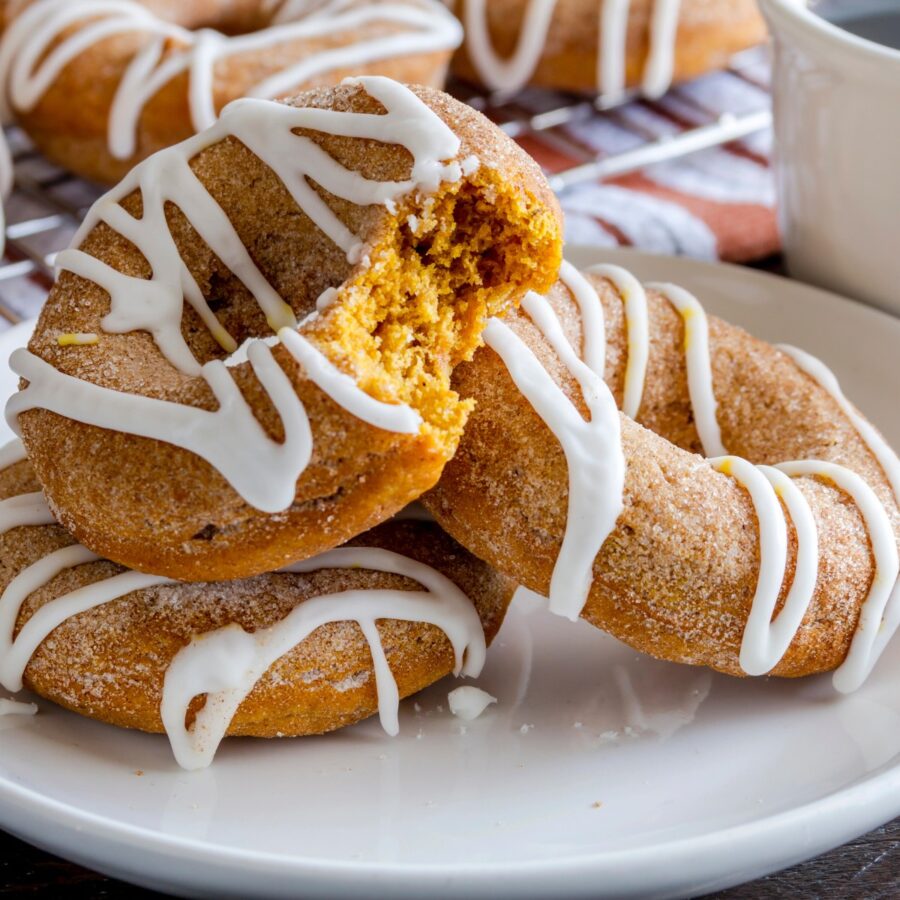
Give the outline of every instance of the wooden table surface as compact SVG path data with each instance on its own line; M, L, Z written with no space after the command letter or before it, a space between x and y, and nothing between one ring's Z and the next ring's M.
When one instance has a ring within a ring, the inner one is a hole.
M774 900L779 897L794 900L814 900L839 897L844 900L887 900L900 897L900 818L888 825L854 841L817 859L761 880L707 897L706 900ZM109 900L162 897L154 892L141 890L97 874L49 855L0 832L0 897L103 898Z

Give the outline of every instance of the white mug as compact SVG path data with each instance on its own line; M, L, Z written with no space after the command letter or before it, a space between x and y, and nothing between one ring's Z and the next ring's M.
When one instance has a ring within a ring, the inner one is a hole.
M774 93L776 142L775 167L779 198L779 215L788 269L792 275L900 314L900 51L857 36L825 20L801 0L759 0L775 42ZM844 7L856 14L877 11L900 14L898 0L845 0Z

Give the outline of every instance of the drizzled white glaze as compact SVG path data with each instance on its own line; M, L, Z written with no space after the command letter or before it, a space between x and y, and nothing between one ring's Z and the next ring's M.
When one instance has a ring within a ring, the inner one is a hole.
M593 286L575 266L564 260L561 265L559 277L574 299L578 308L582 323L582 359L600 378L604 377L606 362L606 333L603 307Z
M27 388L10 397L5 413L12 429L18 430L18 415L30 409L41 408L90 425L164 441L199 455L218 471L246 502L260 511L274 513L287 508L294 500L297 479L307 466L312 453L312 436L308 418L289 380L266 345L258 340L247 350L253 371L273 402L284 427L285 439L281 444L271 439L260 424L222 361L208 362L201 372L220 405L215 411L112 390L61 373L48 363L23 348L14 352L9 362L15 372L29 381Z
M327 71L410 55L455 49L463 39L458 21L438 2L366 4L355 0L333 0L323 3L283 3L272 26L253 33L231 37L209 29L190 31L162 20L138 3L128 0L42 0L25 9L7 29L0 43L0 84L6 85L12 109L27 112L37 105L68 64L100 42L115 35L139 33L145 41L123 73L109 114L108 147L114 157L125 159L135 153L139 121L148 102L177 75L189 73L189 102L192 125L198 131L211 126L216 118L214 87L216 63L236 55L265 51L292 41L344 34L348 43L308 55L249 89L248 97L275 98ZM399 27L399 32L371 37L370 28L386 25Z
M381 722L387 734L397 735L399 694L376 627L377 620L388 619L430 623L441 629L452 643L455 655L455 675L477 676L483 666L486 649L481 622L471 602L446 576L423 564L384 549L340 548L303 563L288 567L285 572L308 572L329 568L358 568L406 576L424 585L426 591L380 590L353 590L312 598L298 605L285 619L273 626L250 634L232 625L196 639L176 655L166 674L161 714L177 760L186 770L208 766L241 702L272 664L324 624L340 621L357 621L372 651ZM191 729L184 728L185 716L193 697L203 694L208 696Z
M896 501L900 506L900 459L874 426L864 418L846 398L834 373L822 362L812 355L792 346L780 345L779 349L792 358L799 368L815 380L830 394L847 417L879 463L893 491ZM898 579L883 611L880 623L868 636L866 644L861 644L859 652L837 686L840 690L849 691L860 685L866 678L900 625L900 579Z
M684 324L684 348L686 356L688 387L696 428L705 453L709 457L726 455L716 415L717 405L714 390L710 354L708 320L704 309L695 296L677 285L660 283L647 285L659 293L672 304L682 317Z
M831 395L880 464L900 504L900 458L874 426L860 414L845 396L835 375L823 362L807 352L789 345L781 344L777 348L790 357L798 367L812 378Z
M850 692L861 686L876 661L874 651L886 607L900 575L900 562L896 539L887 513L870 486L858 475L841 466L821 461L811 460L778 464L778 468L792 477L815 476L829 481L851 497L857 506L866 524L875 565L875 574L867 597L862 606L859 620L849 653L841 666L835 671L833 679L835 688L843 692Z
M337 403L372 426L403 434L417 434L422 418L408 406L384 403L366 394L297 332L293 312L259 271L228 218L190 168L192 157L228 136L235 136L275 172L304 212L352 258L360 254L361 242L309 186L312 180L336 196L359 205L392 203L414 191L433 192L443 182L458 181L478 163L471 159L459 161L460 139L410 89L383 77L353 79L384 106L386 114L364 114L290 106L245 98L229 105L213 128L145 160L92 208L75 239L75 246L101 221L129 239L149 262L152 272L148 280L125 275L79 249L69 249L58 256L58 266L93 281L110 293L110 311L101 323L105 332L147 331L171 365L205 380L220 406L213 411L115 391L68 376L24 349L11 357L11 367L30 384L8 402L7 417L13 428L21 411L44 408L86 424L164 441L193 452L211 464L249 504L267 513L285 510L294 499L296 483L312 456L312 436L306 411L265 340L250 341L245 351L249 364L280 416L286 436L282 444L269 439L222 360L200 366L181 334L183 299L187 299L226 350L236 351L235 340L222 328L180 256L165 217L165 202L175 202L219 259L232 270L254 296L283 345L317 385ZM414 160L410 179L400 182L376 182L343 167L311 140L292 133L299 128L405 146ZM142 195L143 217L136 220L119 203L137 189Z
M0 502L0 534L5 533L11 529L23 525L41 525L52 524L55 520L42 493L34 492L8 498Z
M460 686L449 692L448 697L448 704L451 714L466 721L472 721L476 719L486 710L489 705L497 703L497 698L481 689L474 686Z
M627 357L624 381L624 391L622 411L631 418L637 418L643 395L650 349L648 304L645 289L632 273L619 266L603 264L590 268L588 272L605 278L613 284L623 301L626 336Z
M816 590L819 560L818 532L810 504L792 479L801 476L817 477L833 484L856 503L867 526L876 570L847 658L833 676L836 689L845 693L861 686L900 624L900 571L896 538L887 512L871 488L858 475L834 463L815 460L787 462L776 466L756 466L740 458L726 455L717 420L707 317L697 298L678 286L667 284L647 285L669 301L683 318L689 392L697 430L712 467L733 477L748 491L758 519L760 562L758 581L742 640L739 664L748 675L763 675L776 667L796 637ZM646 291L628 271L615 266L596 266L588 271L610 280L623 300L628 350L625 381L625 412L634 416L640 408L649 351L648 303ZM833 397L882 467L900 505L900 460L874 427L861 416L843 394L835 376L818 360L795 347L780 347ZM506 350L505 360L518 387L561 440L559 431L547 420L538 405L542 398L551 415L558 402L558 389L544 370L545 379L531 370L538 361L514 335L498 333L500 346ZM605 347L605 337L594 333L604 327L602 306L598 315L589 300L593 289L587 280L574 278L571 266L561 270L561 281L569 288L581 313L585 356L593 347L595 372L603 373L604 361L596 361L597 347ZM787 574L787 528L782 503L798 540L794 574L781 611L772 619ZM582 572L590 549L584 539L576 571ZM558 343L544 333L554 350ZM604 528L598 533L605 539L609 532ZM572 464L569 459L571 496Z
M41 606L28 621L13 641L15 624L22 606L28 597L63 571L81 565L98 561L99 557L81 545L72 545L53 552L22 571L9 583L0 598L0 681L6 689L14 692L22 689L22 680L27 664L39 646L53 630L69 618L126 595L134 591L171 582L167 578L129 571L75 590Z
M357 418L375 427L396 433L417 434L422 423L421 416L405 404L387 404L375 399L360 389L352 378L339 370L308 341L294 330L285 327L279 333L282 344L305 370L306 376L339 405Z
M739 457L728 456L710 460L711 467L734 478L749 492L758 520L760 565L756 590L744 632L739 660L742 669L749 675L763 675L772 670L785 654L796 634L815 592L819 563L817 527L811 509L803 494L783 471L767 466L758 467ZM773 622L773 615L784 582L787 563L787 525L778 498L783 499L796 529L798 549L795 574L783 607Z
M669 89L673 78L676 44L681 0L655 0L650 27L650 52L646 61L643 75L642 90L645 95L652 98L660 97Z
M683 288L673 284L655 283L645 286L657 292L673 306L682 318L684 325L684 343L689 391L696 428L706 456L724 456L727 452L723 444L716 414L717 405L714 392L710 354L708 320L704 309L695 296ZM643 397L650 351L649 304L645 287L626 269L613 265L598 265L588 269L589 273L604 277L613 284L623 301L627 354L624 382L623 412L631 418L638 418Z
M512 93L525 87L537 68L545 49L558 0L527 0L516 46L512 54L506 60L498 55L491 41L488 24L488 0L464 0L464 20L467 50L482 82L491 90ZM631 0L597 0L600 4L599 45L597 55L597 90L607 102L616 102L625 94L627 42ZM680 6L680 0L653 0L649 30L649 51L644 66L642 92L654 98L664 93L672 83Z
M376 625L379 620L399 620L434 624L448 637L455 654L455 675L478 676L485 662L486 644L481 622L473 604L451 580L431 567L391 551L375 548L340 548L282 570L287 573L307 573L324 569L357 569L401 575L419 583L425 590L358 589L307 599L277 624L249 635L235 624L197 637L176 655L166 672L160 713L178 763L191 770L209 765L238 707L269 668L322 625L345 621L358 622L372 653L381 722L389 735L397 734L399 695ZM67 619L142 589L172 583L170 579L127 571L66 593L40 606L14 638L15 625L27 598L64 571L100 559L78 544L56 550L19 572L0 595L0 685L13 692L21 690L26 666L42 642ZM0 504L1 532L24 526L53 524L52 516L39 521L24 513L16 515L15 496ZM209 695L191 730L185 727L185 715L193 698L202 694ZM0 715L34 711L33 706L0 699ZM4 459L22 454L22 443L17 441L3 449Z
M0 717L10 715L35 715L38 711L37 705L33 703L26 703L5 698L0 698Z
M585 605L593 579L593 563L607 537L611 533L622 510L625 467L618 411L613 397L602 377L602 361L594 360L600 367L599 373L585 363L572 348L554 311L546 299L531 292L522 303L523 308L579 385L589 416L587 421L566 396L527 345L500 319L491 319L485 330L485 343L501 357L513 381L560 443L567 461L569 476L568 508L566 530L552 576L549 594L550 610L575 621ZM591 290L600 316L592 318L602 326L602 307L596 293ZM584 302L590 298L582 286L575 294ZM587 348L597 338L585 334L584 343ZM569 268L568 279L575 281Z

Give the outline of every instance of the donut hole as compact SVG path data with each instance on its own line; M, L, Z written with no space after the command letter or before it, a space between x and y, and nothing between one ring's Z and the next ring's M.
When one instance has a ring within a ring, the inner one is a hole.
M450 432L454 441L470 407L449 388L454 365L470 358L481 344L481 334L487 317L504 314L535 279L535 271L554 271L558 263L555 221L535 215L531 203L519 190L506 184L495 170L486 170L425 200L413 198L390 217L380 239L369 246L366 259L338 290L336 301L302 330L338 367L352 375L363 390L382 401L408 403L421 414L427 426Z

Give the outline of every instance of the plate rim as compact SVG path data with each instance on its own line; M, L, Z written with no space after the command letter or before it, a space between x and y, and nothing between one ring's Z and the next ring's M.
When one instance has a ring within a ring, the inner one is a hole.
M0 774L0 824L10 832L50 850L103 871L102 859L64 839L72 835L82 844L86 833L106 846L127 845L171 861L213 866L220 873L268 876L303 880L298 896L324 888L334 895L375 878L406 897L436 887L454 896L470 896L487 887L497 893L496 878L504 878L501 894L515 893L521 897L539 896L551 889L556 896L577 896L586 889L596 897L613 888L627 892L639 892L649 863L655 871L669 869L670 888L660 887L659 875L649 886L659 896L675 896L683 889L715 889L737 884L820 854L900 814L900 759L899 755L878 769L831 793L765 817L719 830L642 846L580 853L545 859L470 863L401 863L317 858L241 848L165 833L115 819L45 795ZM672 269L672 278L689 278L725 269L738 278L762 288L774 285L833 308L853 305L855 314L869 320L869 328L888 327L900 334L900 318L852 299L760 269L645 253L627 248L600 248L574 244L566 248L567 257L639 266L664 264ZM139 883L151 883L137 868L121 859L118 870ZM214 884L199 872L200 881L179 880L179 886ZM721 858L727 851L733 876L723 876ZM602 876L615 881L604 889L593 880ZM2 338L29 325L25 322L14 325ZM760 854L760 841L770 849L767 855Z

